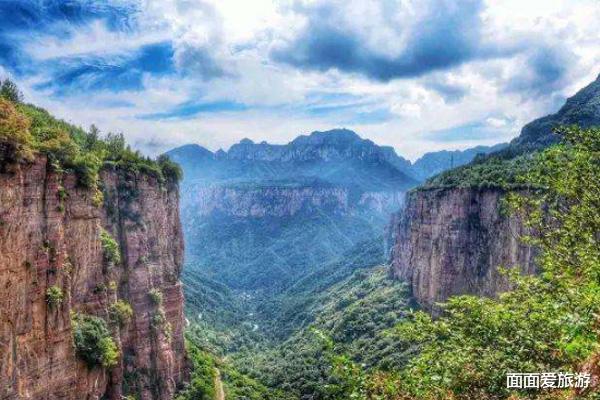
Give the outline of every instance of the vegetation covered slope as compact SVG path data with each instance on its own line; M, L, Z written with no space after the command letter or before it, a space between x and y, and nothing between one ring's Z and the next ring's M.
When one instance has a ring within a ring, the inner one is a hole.
M262 338L254 346L242 347L228 353L218 362L214 351L209 350L211 343L206 339L208 326L194 324L188 334L190 345L196 349L189 353L202 364L208 358L221 369L227 398L240 399L259 399L296 400L302 398L329 399L329 388L339 383L338 377L332 371L328 354L320 337L325 335L334 339L339 347L352 356L353 360L371 368L388 368L403 365L407 354L387 331L404 319L409 309L407 289L403 283L390 279L386 266L374 266L358 270L333 284L314 298L315 302L301 312L306 318L288 339L279 342ZM198 378L197 386L206 386L213 377L205 367L195 368L204 375ZM192 392L190 388L180 399L194 399L188 393ZM245 331L248 336L253 333L251 329Z
M536 276L513 276L515 289L502 295L497 300L465 296L453 297L445 306L445 314L437 320L420 311L396 328L396 341L415 347L415 354L404 367L390 373L368 374L348 358L331 355L340 381L334 399L505 399L510 398L561 399L572 398L577 391L577 398L598 398L598 388L588 391L572 389L539 391L506 389L506 372L598 372L597 360L600 349L600 332L598 322L600 305L600 128L584 129L573 127L562 130L563 142L544 151L535 157L530 169L519 179L538 188L525 195L512 195L510 199L514 212L520 213L538 234L528 239L540 249L539 264L541 273ZM336 347L328 346L334 353Z
M314 322L299 330L283 343L263 352L232 355L234 363L244 372L270 387L283 389L294 398L329 399L329 387L338 383L337 378L332 372L327 355L320 337L324 335L331 338L337 343L338 347L351 356L352 360L365 366L387 368L403 364L404 353L387 331L401 321L408 311L408 294L405 286L400 282L389 279L386 266L377 266L358 271L330 288L317 299L319 306L315 308Z
M88 131L56 118L42 108L20 102L22 98L14 84L10 85L4 81L0 98L0 118L2 122L0 132L0 168L6 168L10 163L32 161L36 153L48 157L53 168L75 172L81 185L90 188L97 188L99 171L103 168L117 168L154 175L160 182L177 181L183 176L180 168L163 155L156 160L152 160L131 149L126 143L123 134L108 133L105 137L101 137L98 129L93 125Z
M343 252L349 250L358 243L380 234L385 222L383 215L332 215L324 210L317 209L310 213L304 212L292 216L238 217L219 215L211 215L200 218L189 218L184 230L187 235L188 251L188 270L184 278L191 286L202 274L225 284L229 287L241 290L282 290L309 273L317 266L337 260Z
M429 189L459 187L478 187L482 188L497 187L508 189L522 187L524 182L518 182L517 177L523 174L529 167L535 158L534 154L553 144L559 143L562 137L560 128L567 126L591 127L600 125L600 74L596 80L580 90L566 102L557 112L535 120L527 124L523 127L520 135L510 142L508 146L485 155L481 153L469 164L443 172L430 178L417 189Z
M524 154L513 158L505 158L501 156L493 156L476 158L472 163L447 171L441 173L427 180L423 185L419 186L416 190L425 190L443 188L494 188L515 189L524 186L524 182L519 182L518 177L528 169L534 158L534 154Z

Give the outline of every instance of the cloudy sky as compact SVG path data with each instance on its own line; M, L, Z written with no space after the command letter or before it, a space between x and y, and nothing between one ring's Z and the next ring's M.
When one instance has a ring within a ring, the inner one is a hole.
M213 150L227 147L245 137L284 144L299 134L338 127L350 128L378 143L394 146L399 154L412 159L427 151L498 143L514 137L525 122L558 109L565 99L600 74L600 2L596 1L551 0L381 1L157 0L62 0L0 0L0 77L10 77L19 83L28 101L44 107L63 118L86 127L95 122L103 131L122 131L136 148L153 155L183 143L199 143Z

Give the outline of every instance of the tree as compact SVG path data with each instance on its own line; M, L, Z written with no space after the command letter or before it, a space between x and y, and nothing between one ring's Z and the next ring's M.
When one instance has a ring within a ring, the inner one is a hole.
M0 96L15 103L21 103L23 100L23 95L21 91L20 91L15 83L9 79L6 79L0 83Z

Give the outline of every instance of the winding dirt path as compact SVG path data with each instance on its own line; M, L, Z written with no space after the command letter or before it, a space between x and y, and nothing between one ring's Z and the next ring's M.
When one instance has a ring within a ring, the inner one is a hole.
M214 380L215 394L215 400L225 400L225 394L222 381L221 378L220 370L216 368L215 369L215 376Z

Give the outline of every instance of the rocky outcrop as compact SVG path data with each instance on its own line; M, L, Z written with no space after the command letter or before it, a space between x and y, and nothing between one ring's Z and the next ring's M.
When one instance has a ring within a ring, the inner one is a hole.
M343 215L367 213L375 213L383 215L390 214L401 206L405 192L399 191L391 192L366 192L355 195L347 188L329 185L325 186L291 186L264 185L259 183L255 185L208 185L196 184L186 185L182 192L182 202L184 209L191 215L184 215L184 219L215 214L244 218L249 217L257 218L268 217L290 217L302 213L310 214L323 213L334 215Z
M141 399L170 399L185 377L185 356L183 338L183 297L179 276L182 266L183 244L178 212L178 192L175 184L160 184L155 178L141 174L135 175L119 170L103 171L101 180L104 202L91 190L78 187L75 176L52 171L45 158L41 157L32 163L11 165L0 174L0 399L120 399L127 394L137 395ZM74 348L71 315L87 314L99 317L106 321L120 352L117 365L109 369L84 363ZM119 262L108 262L100 235L103 229L119 243L121 258ZM133 311L131 319L120 325L110 313L117 299L129 303ZM47 289L57 287L63 295L62 303L48 304ZM148 294L153 289L162 293L162 304L158 305Z
M327 212L336 213L344 213L348 211L348 191L342 188L330 187L324 188L271 186L243 187L211 185L212 186L192 185L182 193L182 201L194 215L206 216L215 213L236 217L263 217L267 216L278 217L293 216L301 212L311 212L317 209Z
M391 230L391 264L394 275L409 282L415 299L427 310L437 312L436 303L446 301L451 295L468 294L492 296L510 287L506 276L500 272L500 267L519 268L524 273L529 274L535 271L533 249L525 245L519 238L527 232L520 218L503 210L502 198L505 193L499 189L454 188L450 189L418 190L408 194L404 210L393 218Z

